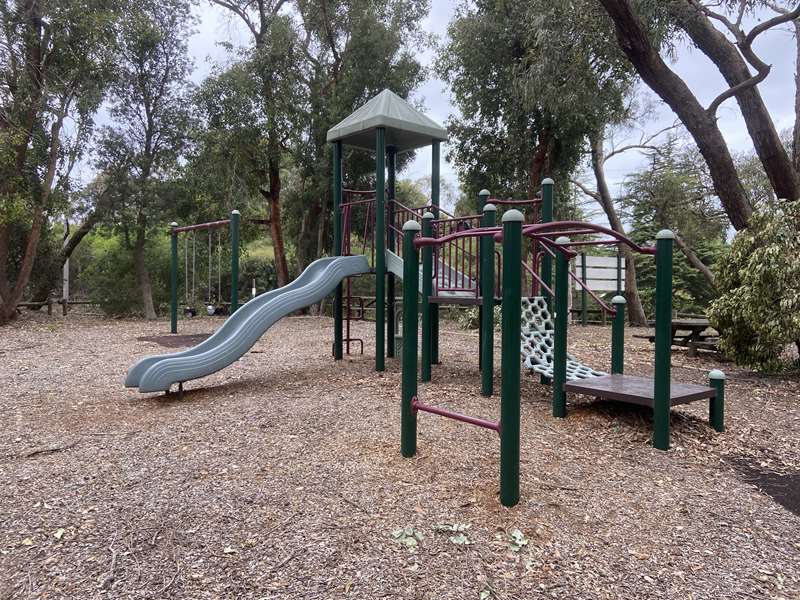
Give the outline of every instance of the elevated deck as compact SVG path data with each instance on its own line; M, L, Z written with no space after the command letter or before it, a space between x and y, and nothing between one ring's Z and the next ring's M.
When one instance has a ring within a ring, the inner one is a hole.
M654 403L654 379L636 376L617 374L612 374L605 376L566 382L564 390L568 392L644 406L653 407ZM697 400L714 398L717 394L714 388L700 385L677 383L672 382L670 388L670 406L689 403Z

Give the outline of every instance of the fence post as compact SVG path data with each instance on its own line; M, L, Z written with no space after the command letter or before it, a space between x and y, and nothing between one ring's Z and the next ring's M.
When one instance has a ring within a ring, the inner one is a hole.
M175 230L179 225L175 222L170 223L171 247L170 274L170 331L173 335L177 333L177 317L178 313L177 302L178 275L177 271L178 267L178 236Z
M564 389L566 380L567 342L568 312L567 296L568 292L568 275L569 261L562 248L556 250L555 297L554 343L553 379L552 384L553 393L552 406L553 416L559 418L566 418L566 395ZM562 236L555 240L557 245L569 243L569 238Z
M612 323L611 374L623 374L624 370L624 341L625 319L625 311L626 301L623 296L617 295L612 298L612 305L615 310Z
M239 243L240 221L240 212L234 209L231 214L231 303L230 314L233 314L239 307L238 293L239 277Z
M432 295L433 269L433 246L425 246L422 250L422 295L421 302L422 324L422 339L420 380L426 382L431 380L432 372L432 355L431 351L432 341L432 326L430 296ZM432 221L434 217L433 213L426 211L422 217L422 237L432 237Z
M413 457L416 452L417 422L416 413L412 403L417 394L417 380L418 360L417 356L418 316L418 282L419 278L418 253L414 245L414 238L421 228L416 221L410 220L403 225L403 258L404 262L403 303L402 383L401 396L401 454L405 457Z
M334 213L333 241L334 245L333 256L340 256L342 251L342 216L341 212L342 192L342 141L335 141L333 145L333 191ZM341 282L336 287L334 302L334 360L341 360L343 356L343 286Z
M661 450L668 450L670 443L670 406L671 336L673 248L674 234L669 230L660 230L656 236L656 281L655 304L655 338L654 419L653 446Z
M548 223L553 221L553 195L554 181L550 178L545 178L542 183L541 223ZM552 289L552 257L546 252L542 255L541 268L541 278L546 285ZM552 299L548 291L543 288L542 295L546 300L548 307L552 311Z
M714 369L709 374L709 378L710 386L716 390L716 396L709 401L709 424L718 432L725 432L724 421L724 400L725 374L720 370Z
M480 329L480 359L482 372L481 379L481 393L485 396L492 396L493 392L494 360L493 362L494 335L495 278L494 265L494 238L490 235L480 236L480 279L482 302ZM496 207L490 203L485 203L482 209L483 213L481 227L494 227L496 223Z
M520 344L521 312L521 270L522 224L524 217L520 211L513 209L505 212L502 218L503 228L503 251L504 263L502 275L502 307L501 398L500 433L500 499L503 506L513 506L519 502L520 415Z

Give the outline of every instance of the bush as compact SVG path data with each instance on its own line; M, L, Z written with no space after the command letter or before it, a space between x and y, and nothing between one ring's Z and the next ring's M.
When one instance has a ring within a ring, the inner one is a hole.
M787 345L800 341L800 205L800 201L764 201L753 214L748 228L738 233L734 239L730 251L720 262L718 277L720 296L711 304L709 315L712 325L721 333L720 348L739 364L762 370L772 371L787 366L782 362Z

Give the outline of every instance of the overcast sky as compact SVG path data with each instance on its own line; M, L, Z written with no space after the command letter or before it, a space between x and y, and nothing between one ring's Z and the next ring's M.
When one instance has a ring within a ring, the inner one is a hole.
M794 120L794 41L788 26L762 34L754 44L755 51L772 69L770 75L760 86L761 93L771 113L779 131L792 127ZM199 23L189 49L195 60L194 79L199 82L207 75L213 63L227 60L226 52L216 44L221 40L238 44L250 43L248 37L224 11L215 7L204 7L198 10ZM717 70L705 56L695 49L685 46L679 49L677 61L671 66L686 82L706 107L727 86ZM431 78L414 94L415 98L423 101L429 116L441 124L456 112L445 84L431 72ZM734 99L729 99L720 107L718 114L721 130L733 151L750 151L752 145ZM453 0L434 0L428 17L423 24L424 29L438 36L443 41L457 2ZM642 157L633 151L612 158L607 164L607 173L613 188L611 193L617 193L625 177L642 165ZM656 98L652 117L644 126L644 134L652 133L672 124L677 119L673 112ZM430 175L430 153L423 151L401 176L413 179ZM443 157L442 176L455 184L457 178L455 172ZM432 65L433 53L429 50L419 57L426 66ZM645 87L642 93L650 93Z

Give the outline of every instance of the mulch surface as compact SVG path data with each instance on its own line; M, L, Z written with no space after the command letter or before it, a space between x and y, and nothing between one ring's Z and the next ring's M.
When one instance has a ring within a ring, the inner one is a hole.
M136 338L136 341L143 342L151 342L163 347L172 348L184 348L198 344L207 339L211 335L207 333L201 333L197 334L191 334L185 335L177 334L142 336Z
M529 375L522 380L521 504L507 510L498 501L499 444L496 433L429 414L419 414L418 456L405 460L399 453L400 361L388 358L386 373L373 372L373 325L357 323L354 334L365 339L366 353L335 364L330 356L333 323L326 318L298 317L281 320L238 363L205 379L187 383L184 397L137 393L121 386L126 370L137 358L164 350L144 337L165 335L169 324L27 314L0 332L0 598L407 598L411 599L646 598L800 598L800 519L772 496L769 482L779 477L786 496L796 493L800 463L800 382L797 377L762 377L708 355L691 359L681 350L673 354L673 380L703 384L711 368L722 368L728 376L725 434L714 433L707 425L707 403L699 402L672 409L672 450L663 453L650 447L650 410L571 397L567 420L550 417L549 390ZM500 399L480 397L476 335L444 322L440 364L431 383L420 385L420 400L472 415L496 419ZM596 368L608 368L610 329L574 326L570 331L570 351ZM653 346L630 333L627 340L626 373L652 375ZM181 320L182 335L209 335L222 319Z

